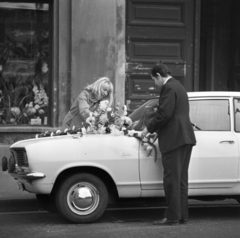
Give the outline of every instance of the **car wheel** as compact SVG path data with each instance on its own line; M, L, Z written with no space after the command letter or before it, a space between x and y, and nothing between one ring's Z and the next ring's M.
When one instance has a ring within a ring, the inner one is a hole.
M86 223L93 222L100 218L105 211L107 207L108 203L108 192L104 183L97 177L91 174L84 173L73 175L64 180L60 185L56 194L56 203L59 213L72 222L77 223Z
M44 210L45 210L51 213L56 213L58 212L56 206L55 202L54 197L47 194L36 194L36 198L40 207Z

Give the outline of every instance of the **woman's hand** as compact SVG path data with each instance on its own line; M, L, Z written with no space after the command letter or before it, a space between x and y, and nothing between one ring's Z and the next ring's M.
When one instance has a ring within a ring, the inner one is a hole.
M86 123L89 123L87 124L92 125L95 121L95 117L92 116L92 112L91 112L89 117L86 119Z

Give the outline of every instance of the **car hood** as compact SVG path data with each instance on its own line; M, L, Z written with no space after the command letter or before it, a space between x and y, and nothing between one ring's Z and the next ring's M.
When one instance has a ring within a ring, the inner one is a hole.
M47 143L52 143L58 141L68 141L72 140L77 137L78 138L79 136L68 135L65 135L61 136L53 136L37 138L28 139L19 141L13 144L12 144L10 148L23 147L27 147L29 145L37 144L39 145Z
M41 173L45 174L44 183L53 183L55 179L62 171L73 168L86 167L95 167L105 171L116 181L120 181L122 182L129 179L138 181L139 177L138 168L138 163L140 141L136 138L125 135L99 134L88 134L83 136L73 135L57 136L25 140L17 142L11 146L12 149L16 148L16 151L23 148L25 149L28 162L28 170ZM132 171L126 178L124 171Z
M88 160L113 160L113 159L117 160L121 158L136 159L138 156L138 150L140 141L137 138L124 135L100 134L88 134L83 136L73 135L59 136L40 138L25 140L17 142L11 146L12 149L17 148L25 148L30 164L34 161L38 163L42 163L44 161L58 161L59 163L62 161L81 161L86 159Z

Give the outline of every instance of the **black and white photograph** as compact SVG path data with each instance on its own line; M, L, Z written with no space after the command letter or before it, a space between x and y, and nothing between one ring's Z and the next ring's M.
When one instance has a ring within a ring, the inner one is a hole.
M0 238L63 238L67 237L98 238L176 238L240 238L240 13L240 0L234 0L5 0L0 0Z

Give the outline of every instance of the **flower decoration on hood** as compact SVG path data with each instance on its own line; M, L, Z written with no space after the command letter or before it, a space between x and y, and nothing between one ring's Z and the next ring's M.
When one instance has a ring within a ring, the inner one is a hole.
M157 148L155 144L154 144L157 138L157 134L156 133L150 134L152 133L148 133L144 138L142 135L142 131L129 130L128 132L128 136L133 137L135 137L141 140L143 148L146 152L147 156L149 156L154 155L155 159L155 163L157 160Z
M87 133L94 134L102 134L107 133L120 134L124 133L124 128L131 126L132 122L132 120L128 117L127 116L127 108L124 104L121 111L120 104L121 103L117 103L114 109L108 107L109 103L108 99L100 102L98 109L90 114L90 116L86 119L86 123L88 123Z

